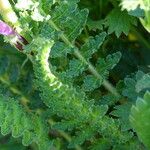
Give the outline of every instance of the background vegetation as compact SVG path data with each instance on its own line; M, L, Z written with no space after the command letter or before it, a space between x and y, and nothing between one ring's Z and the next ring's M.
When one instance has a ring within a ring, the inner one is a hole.
M150 8L143 7L143 5L133 0L134 4L138 3L137 8L131 8L130 2L118 0L55 0L33 0L31 4L25 5L27 0L17 1L10 1L11 5L18 17L23 30L20 34L28 40L29 44L23 46L23 51L16 50L11 41L10 37L6 37L0 36L0 124L1 128L0 143L0 150L64 150L68 149L87 150L146 150L150 149L150 110L150 41ZM6 21L10 26L15 27L10 21L5 18L1 10L1 20ZM150 7L149 0L143 0L144 6ZM47 60L49 53L48 49L51 49L49 60ZM49 63L49 71L47 63Z

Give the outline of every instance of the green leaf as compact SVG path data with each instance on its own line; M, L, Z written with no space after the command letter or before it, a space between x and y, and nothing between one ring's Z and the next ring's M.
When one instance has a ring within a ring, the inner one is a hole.
M51 52L51 56L49 57L53 58L62 57L66 57L68 53L72 53L74 50L75 49L71 48L64 43L62 42L56 42L52 48Z
M89 38L86 42L81 48L80 51L84 58L88 61L90 60L88 59L92 58L92 55L96 52L97 52L100 47L103 43L107 35L106 32L103 32L99 34L94 37L89 37Z
M101 76L102 77L100 81L100 79L98 79L92 75L89 75L85 76L83 85L82 85L84 90L87 91L91 91L101 86L103 82L103 80L108 78L109 74L109 71L113 69L120 60L121 58L121 54L120 52L116 52L116 53L107 56L106 59L102 58L99 58L96 65L96 69Z
M134 10L129 11L129 15L131 15L137 17L144 17L144 11L142 9L138 8L137 8Z
M98 50L103 43L106 37L106 33L104 32L100 33L101 34L94 36L96 37L90 37L83 45L80 50L80 52L84 58L88 61L91 59L93 54L98 51ZM74 59L70 59L69 66L67 70L66 71L62 73L66 78L71 78L71 79L80 75L84 72L83 71L87 70L88 67L87 66L82 60L77 59L73 58ZM61 45L57 50L55 45L52 49L52 53L53 55L55 52L55 56L58 55L56 56L60 55L58 56L63 56L62 54L64 51L66 55L69 51L73 51L72 49L67 47L63 44L64 48L61 49ZM59 53L58 51L59 48ZM55 50L54 48L55 46Z
M95 132L89 127L84 127L86 128L81 131L77 132L75 138L74 136L69 144L68 148L74 148L76 145L80 145L84 143L84 141L89 140L93 137L96 131Z
M131 103L129 103L120 105L114 107L115 111L114 109L111 113L111 115L118 117L121 124L121 129L122 131L126 131L130 129L131 129L131 127L129 121L130 110L132 105Z
M103 105L104 105L108 104L106 105L111 106L114 105L118 100L119 102L120 97L119 96L117 97L110 93L106 95L105 95L101 98L99 103Z
M132 107L131 111L130 120L132 126L136 132L138 136L141 141L141 143L142 141L149 150L150 148L150 132L148 132L150 128L150 116L149 118L150 114L150 92L146 92L143 98L138 98L136 102L136 105Z
M78 126L78 122L75 120L67 121L63 120L60 122L55 123L52 127L55 129L60 130L66 131L64 130L66 130L70 131L77 126Z
M84 79L83 87L84 91L91 91L97 88L101 85L102 85L103 81L104 80L100 79L102 80L98 79L92 75L87 75Z
M110 34L114 32L115 32L116 36L118 37L120 36L122 32L126 35L128 35L129 32L132 26L132 25L136 25L136 21L135 17L128 15L129 14L125 11L121 11L120 9L116 8L114 9L110 12L106 18L105 27L108 27L108 33Z
M48 14L50 11L51 6L55 3L53 0L39 0L40 5L41 7L44 11L44 12Z
M69 64L69 68L65 73L68 78L72 78L78 76L85 70L85 66L82 62L77 59L74 59L70 60Z
M130 100L135 101L137 98L138 94L135 88L137 81L141 79L143 77L144 73L142 71L138 71L135 75L134 73L134 76L127 76L124 80L124 86L122 90L123 97L124 96L125 96L129 98Z
M121 54L120 52L116 52L116 53L108 55L106 58L107 59L101 58L99 58L97 62L96 67L97 70L101 76L107 78L108 74L109 76L109 71L113 69L117 64L120 60L122 55Z
M111 148L109 141L108 141L105 139L101 139L96 141L95 141L93 145L93 146L90 147L91 150L107 150Z
M84 27L87 20L88 11L87 9L81 10L78 9L77 4L72 4L78 2L78 1L73 2L73 3L69 1L61 1L59 6L58 6L51 12L52 16L52 18L51 18L53 21L67 37L70 41L71 42L73 42L80 34L83 28Z
M135 87L137 92L139 93L141 91L145 89L150 89L150 75L149 74L145 74L141 79L137 81L136 86L137 87Z
M103 26L104 20L97 20L99 21L95 20L97 21L90 19L88 19L87 24L87 25L90 31L91 30L96 31L97 29L101 31L102 29L103 31Z
M16 138L22 136L22 141L23 145L27 146L34 142L40 147L41 145L45 145L39 150L46 150L51 147L52 143L48 138L48 131L46 126L44 122L43 124L42 118L41 118L36 115L30 113L29 115L14 99L0 95L0 121L1 133L4 135L6 135L12 132L12 136Z

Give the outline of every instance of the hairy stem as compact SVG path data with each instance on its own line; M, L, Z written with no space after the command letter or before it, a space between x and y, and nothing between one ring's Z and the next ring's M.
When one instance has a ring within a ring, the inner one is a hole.
M2 16L4 20L4 21L13 26L14 26L14 27L17 31L19 34L21 31L20 24L18 20L18 18L16 14L12 8L11 4L10 4L9 0L0 0L0 13Z
M76 57L87 65L89 66L89 70L96 78L101 80L102 77L101 76L97 71L92 64L87 61L81 54L78 49L75 49L74 54ZM117 97L119 96L119 94L116 89L109 81L105 80L103 82L103 86L114 95ZM61 38L69 47L74 48L74 46L68 39L64 34L61 34L60 36ZM61 31L57 25L51 20L50 19L49 23L55 30L60 31Z

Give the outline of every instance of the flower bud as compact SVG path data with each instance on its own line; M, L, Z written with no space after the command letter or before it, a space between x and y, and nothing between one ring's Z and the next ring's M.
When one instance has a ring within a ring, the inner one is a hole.
M4 35L5 36L9 37L9 40L12 45L16 45L14 46L20 50L23 50L23 45L27 45L28 43L26 39L17 33L14 29L4 22L0 20L0 34Z
M0 34L8 36L9 35L16 35L16 34L15 30L4 22L0 20Z

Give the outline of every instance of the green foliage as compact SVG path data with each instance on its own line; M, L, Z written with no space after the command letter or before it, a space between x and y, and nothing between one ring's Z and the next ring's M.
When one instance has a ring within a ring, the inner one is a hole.
M136 106L133 106L131 110L131 112L130 121L133 127L138 135L139 139L145 144L148 149L150 148L150 135L148 131L150 127L149 118L149 114L150 116L149 112L150 106L149 108L150 102L150 93L148 92L146 92L143 98L138 98L136 102Z
M143 90L148 89L150 88L150 75L149 74L145 74L141 79L141 80L138 81L136 85L136 91L139 92Z
M72 140L74 144L70 144L71 148L74 145L79 144L81 144L87 139L94 135L96 131L97 130L104 136L110 140L116 140L112 142L118 143L118 139L120 142L124 142L126 135L122 135L119 130L118 127L114 121L105 116L103 119L103 117L106 113L108 108L104 105L99 106L95 106L93 101L89 101L84 94L80 93L78 93L76 89L71 86L64 84L56 77L52 74L51 70L49 70L48 57L51 48L53 43L41 39L41 41L44 41L40 47L37 52L38 52L35 58L35 60L33 60L33 65L35 73L37 85L39 86L41 92L42 92L41 96L44 101L44 102L51 110L51 114L56 114L66 120L65 124L67 124L68 119L69 121L69 126L73 125L72 129L77 128L82 131L82 127L87 126L88 123L90 126L88 130L83 132L79 133L82 134L81 139L76 138ZM34 53L35 43L32 43L33 47L30 46L30 50L32 50L32 48ZM56 125L55 127L63 128L59 122L59 126ZM71 118L74 122L70 125L70 120ZM110 134L106 133L106 130L110 130ZM79 114L75 115L77 111L78 113ZM100 127L97 129L97 125ZM64 120L63 122L63 127L64 125ZM127 138L130 138L130 134L129 137Z
M120 121L121 126L121 130L124 131L131 129L131 127L129 121L130 110L132 105L129 103L128 104L124 104L116 106L115 107L115 111L114 109L111 113L111 115L118 117Z
M142 18L140 18L140 20L142 24L149 33L150 31L150 2L149 0L135 1L136 0L132 1L126 0L122 0L122 5L123 9L127 9L128 11L132 10L136 10L138 7L144 11L144 17Z
M124 83L124 87L122 92L124 96L127 96L130 100L134 101L138 98L136 97L143 95L143 93L144 91L149 89L150 87L149 79L147 78L149 78L149 74L145 74L144 72L140 71L139 71L133 76L135 77L129 78L130 77L125 78ZM145 80L145 78L147 79L149 80Z
M13 150L26 150L28 147L23 146L20 142L20 140L12 138L10 135L5 136L1 135L0 134L0 138L1 144L0 142L1 148L3 150L9 150L11 148Z
M105 58L107 59L99 58L95 67L98 72L99 72L102 77L102 79L100 80L96 79L94 76L90 75L86 76L84 80L83 87L84 90L86 91L90 91L95 89L101 86L103 81L103 79L107 79L109 75L109 71L112 70L119 61L121 57L121 53L119 52L115 53L111 55L109 55Z
M108 33L110 34L114 32L115 32L116 36L118 37L120 36L122 32L127 35L128 35L130 28L131 30L132 25L136 25L136 21L134 17L127 15L129 14L125 11L122 11L118 8L114 9L113 9L111 13L110 12L106 19L105 26L108 27Z
M51 149L62 150L72 149L81 150L110 150L146 150L149 146L149 105L150 75L149 66L150 62L149 57L149 51L150 47L149 42L149 34L145 32L143 26L148 30L149 28L149 9L148 4L149 0L133 1L123 0L112 1L94 0L22 0L10 1L9 9L11 13L16 13L17 21L18 24L12 23L14 18L10 18L6 9L3 5L4 1L0 0L0 6L4 11L0 11L2 16L1 20L5 21L11 26L20 34L15 37L17 41L12 41L12 36L0 38L0 87L1 91L0 100L0 126L1 130L0 141L0 150L10 149L35 150L47 150ZM4 42L9 42L10 39L12 44L20 47L19 52ZM20 36L20 35L28 41L26 42ZM0 26L0 31L4 28ZM8 0L4 2L9 4ZM142 21L142 25L138 22Z
M90 19L87 21L87 25L90 31L91 30L95 31L98 30L103 30L103 20L101 20L95 21Z
M35 115L30 114L27 114L15 100L8 97L4 97L2 94L0 97L0 123L1 131L2 135L6 135L12 132L12 136L15 138L22 136L22 142L24 146L28 146L29 145L33 142L37 143L39 147L39 149L43 149L47 150L51 146L51 142L49 140L47 135L48 133L47 128L39 117Z
M106 37L106 34L106 33L104 32L100 33L101 34L95 36L95 38L91 37L87 40L85 44L84 43L80 49L81 54L83 55L87 62L88 61L92 58L92 56L93 54L97 52L97 51L104 41ZM73 78L80 75L83 71L87 70L87 63L86 65L82 59L82 61L74 58L71 60L70 60L68 69L64 72L61 74L65 74L66 78ZM53 54L53 52L57 53L56 55L60 57L63 55L61 54L62 55L58 54L61 53L65 50L59 50L59 51L58 53L58 48L54 46L52 49L52 57L56 57ZM65 51L69 52L68 50ZM70 49L71 53L73 50L71 51ZM59 48L61 47L60 45Z

